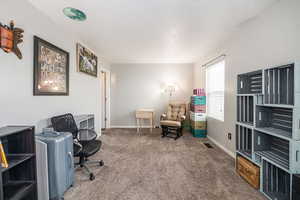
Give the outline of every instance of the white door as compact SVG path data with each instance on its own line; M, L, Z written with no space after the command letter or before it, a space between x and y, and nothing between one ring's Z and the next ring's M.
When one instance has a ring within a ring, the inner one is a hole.
M101 71L101 129L106 129L107 125L106 123L107 121L107 83L107 73L105 71Z

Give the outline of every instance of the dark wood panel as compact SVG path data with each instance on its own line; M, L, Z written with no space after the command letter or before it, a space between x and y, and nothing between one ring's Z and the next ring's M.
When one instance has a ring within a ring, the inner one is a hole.
M35 131L34 127L24 126L10 126L6 127L0 128L0 138L3 144L4 148L6 154L12 155L18 158L18 154L22 158L21 154L22 155L30 155L27 159L21 159L15 161L8 169L4 169L0 167L0 200L5 199L12 200L16 199L33 200L37 200L37 187L36 160L35 137Z

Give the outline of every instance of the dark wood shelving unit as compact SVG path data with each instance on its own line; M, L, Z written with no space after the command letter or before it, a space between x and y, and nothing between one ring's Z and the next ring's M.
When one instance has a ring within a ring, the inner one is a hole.
M7 157L9 167L7 168L1 168L1 171L4 172L20 164L21 164L27 160L35 157L35 155L33 154L10 154L6 155Z
M11 181L13 182L9 182L4 185L3 186L5 191L5 195L4 200L19 199L21 199L25 197L30 193L34 191L35 183L32 181Z
M0 200L37 200L37 190L36 167L36 157L35 142L34 127L28 126L7 126L0 129L0 138L3 145L4 149L8 162L9 167L7 168L0 167Z

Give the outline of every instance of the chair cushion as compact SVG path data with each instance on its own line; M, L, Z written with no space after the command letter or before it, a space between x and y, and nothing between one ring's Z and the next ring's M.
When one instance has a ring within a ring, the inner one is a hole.
M82 146L82 151L78 154L84 155L82 156L88 157L94 154L100 150L102 143L100 140L92 140L90 141L81 141L80 143Z
M169 104L167 114L167 120L181 121L181 117L185 115L186 109L186 105L184 104Z
M173 126L180 127L181 126L181 122L179 121L164 120L160 121L160 124L164 126Z

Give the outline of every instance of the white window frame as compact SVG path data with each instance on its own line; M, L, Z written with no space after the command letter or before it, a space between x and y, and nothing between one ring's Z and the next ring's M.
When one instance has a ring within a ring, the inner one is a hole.
M224 58L222 59L217 61L207 66L206 67L205 73L206 81L206 87L207 105L207 116L223 122L224 122L224 113L225 95L225 77L226 63ZM212 71L212 68L221 67L217 65L223 64L222 68L223 66L224 74L223 72L224 77L223 88L218 90L210 91L208 85L210 80L208 80L208 74L211 69ZM213 113L210 111L213 110L218 109L218 108L210 108L210 102L215 101L221 101L217 99L216 98L220 97L222 102L220 105L219 103L219 112ZM211 98L215 98L214 100L211 100Z

